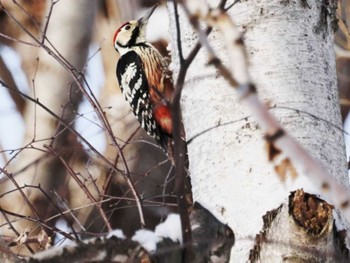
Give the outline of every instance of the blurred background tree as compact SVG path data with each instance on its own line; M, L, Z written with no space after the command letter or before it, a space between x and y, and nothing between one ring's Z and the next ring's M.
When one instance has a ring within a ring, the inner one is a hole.
M0 77L6 85L1 87L2 92L8 92L24 125L23 138L16 138L21 146L17 149L0 146L2 156L0 194L0 206L2 210L0 218L1 234L10 240L17 237L29 229L29 235L34 237L43 232L54 239L54 228L66 225L62 230L71 239L77 238L77 234L90 235L121 227L126 235L130 235L140 227L140 216L135 205L135 194L130 189L130 183L136 188L138 197L143 199L143 211L147 227L151 228L173 209L177 199L172 197L173 183L173 172L165 154L141 129L119 89L115 73L118 56L112 45L113 32L125 21L139 18L145 9L157 1L124 1L120 0L90 1L81 0L75 1L64 0L56 1L43 0L19 1L0 1L0 8ZM30 90L25 90L17 79L20 74L11 70L12 61L4 61L10 46L20 58L21 66ZM18 254L27 254L41 248L36 244L15 247ZM153 37L154 43L166 53L166 34L165 38ZM10 131L22 128L14 122L2 127ZM91 136L99 133L99 139L91 144ZM157 11L163 14L164 20L164 6ZM20 92L24 92L28 97L21 96ZM79 126L79 120L86 121ZM23 220L22 216L32 220ZM11 215L3 211L11 211ZM93 109L98 109L96 115ZM63 224L57 225L58 220Z

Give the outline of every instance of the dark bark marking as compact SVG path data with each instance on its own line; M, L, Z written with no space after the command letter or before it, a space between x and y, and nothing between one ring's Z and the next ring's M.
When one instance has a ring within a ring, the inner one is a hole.
M322 0L322 2L320 8L320 16L319 21L316 26L315 24L314 30L316 34L322 34L322 37L325 39L327 35L328 31L328 24L330 24L330 29L334 30L333 31L332 33L338 30L338 20L336 12L337 7L337 3L336 1L328 0Z
M242 37L240 37L236 39L234 44L238 45L243 46L244 42Z
M341 204L341 208L344 209L348 207L349 205L349 201L348 200L346 201Z
M328 183L326 182L324 182L321 187L323 187L321 188L325 191L329 191L330 187Z
M333 233L335 249L337 253L335 253L336 258L337 262L349 262L350 256L350 254L346 244L347 231L346 230L342 230L338 231L334 223L333 229Z
M264 137L267 143L267 148L268 160L271 161L275 159L281 152L280 149L277 148L274 143L277 139L285 135L285 133L283 129L278 129L272 134L266 134Z
M272 223L280 211L282 207L282 205L279 206L279 207L273 210L269 211L262 217L263 219L263 227L262 231L258 234L257 234L255 238L255 242L254 246L252 250L250 250L249 257L249 262L254 263L254 262L258 262L260 258L260 253L262 245L262 244L267 242L267 241L266 237Z

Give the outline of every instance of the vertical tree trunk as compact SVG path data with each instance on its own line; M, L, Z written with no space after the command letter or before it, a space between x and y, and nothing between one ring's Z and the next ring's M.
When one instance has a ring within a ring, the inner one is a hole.
M250 72L262 99L271 106L271 113L276 116L289 133L294 137L342 184L348 186L344 142L341 130L341 122L336 82L333 41L334 6L325 1L247 1L235 4L228 12L242 31L243 37L250 63ZM235 93L213 67L207 66L208 56L202 49L189 69L182 98L183 119L187 136L191 178L194 200L201 203L235 231L236 242L231 254L231 262L246 262L254 243L254 236L262 229L263 223L262 216L286 201L290 191L301 188L310 193L320 194L303 172L296 166L297 178L281 178L276 175L273 165L269 164L262 131L246 109L241 107ZM180 19L182 37L181 42L186 56L198 40L185 17L181 14ZM226 51L219 36L215 31L209 36L210 43L222 61L226 63L236 63L227 59ZM170 7L172 38L173 66L176 77L179 65L175 23L173 11ZM214 7L218 1L211 1ZM284 235L292 234L285 230Z

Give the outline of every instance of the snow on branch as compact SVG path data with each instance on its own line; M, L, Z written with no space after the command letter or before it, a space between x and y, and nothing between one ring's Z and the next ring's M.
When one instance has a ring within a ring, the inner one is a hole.
M3 245L0 238L0 251L8 258L8 262L73 262L167 262L172 263L183 262L184 250L189 244L183 243L182 238L180 216L177 214L170 214L165 221L156 226L155 231L144 229L137 230L132 238L126 238L121 230L117 229L109 232L109 234L95 238L90 239L77 242L72 241L62 247L53 247L36 254L28 258L22 258L21 261L11 251L7 251L6 245ZM235 242L235 235L231 228L218 220L204 207L196 202L190 216L191 224L191 228L193 232L193 244L195 252L195 258L190 262L229 262L231 249ZM26 242L31 242L25 234L18 238Z
M277 121L269 112L267 107L259 98L252 80L248 72L248 62L242 37L229 15L223 10L219 8L215 9L210 9L206 1L190 0L186 0L181 2L185 12L198 35L201 43L208 53L209 57L209 64L215 66L219 72L238 93L241 103L249 109L262 129L265 133L265 139L270 146L269 161L275 161L278 154L283 153L285 158L282 162L294 171L293 165L300 167L305 174L310 178L318 189L328 197L333 204L343 212L350 223L350 194L347 188L335 180L327 170L317 161L293 138L285 131ZM211 46L204 31L199 26L199 22L203 22L216 29L220 32L225 45L227 55L233 63L227 68L220 60Z

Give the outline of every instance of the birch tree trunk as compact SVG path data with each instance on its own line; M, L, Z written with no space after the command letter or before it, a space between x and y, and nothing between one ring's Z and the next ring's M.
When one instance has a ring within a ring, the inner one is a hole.
M257 87L260 98L271 106L270 112L282 123L283 127L306 148L315 159L319 160L330 173L342 184L348 187L345 152L336 81L333 44L334 6L325 1L246 1L235 4L228 12L236 24L241 29L250 64L250 72ZM297 174L296 179L289 175L285 178L277 176L274 165L269 164L262 131L246 109L241 107L234 91L216 71L213 67L207 65L209 55L202 49L188 71L182 98L183 119L187 137L193 198L207 208L218 218L229 225L235 233L236 241L231 253L231 262L247 262L255 242L254 238L263 228L263 216L287 201L290 192L302 188L308 193L321 194L314 186L299 167L295 167ZM180 12L181 42L185 57L198 41L186 17ZM173 5L168 3L171 25L173 69L176 77L179 67L179 61ZM210 43L222 61L228 64L226 52L219 34L214 31L209 37ZM279 242L271 242L270 253L261 262L279 262L283 261L278 252L282 250ZM295 232L293 228L274 228L275 231L286 237L288 248L292 246ZM286 250L286 258L291 259L291 249ZM211 1L214 8L218 1ZM343 227L339 219L338 226ZM331 263L333 258L326 258Z

